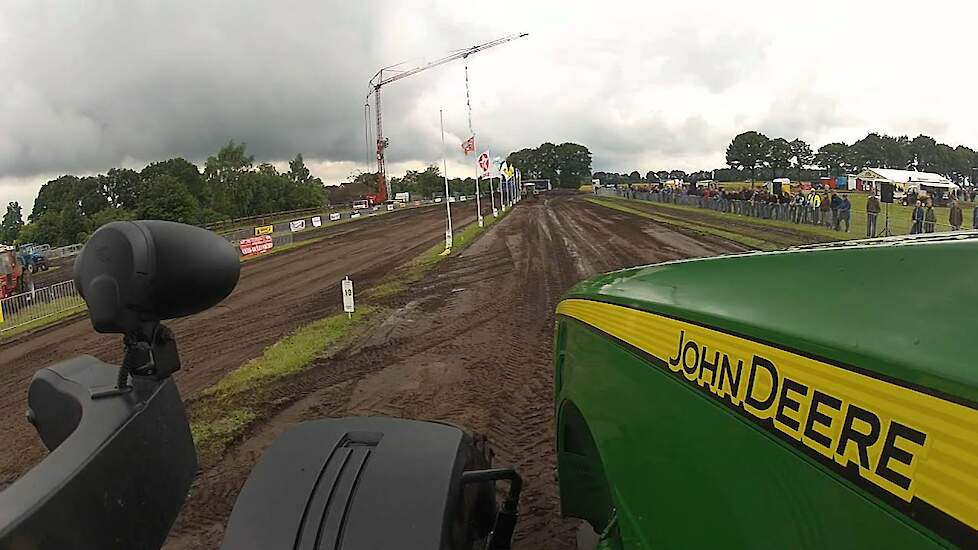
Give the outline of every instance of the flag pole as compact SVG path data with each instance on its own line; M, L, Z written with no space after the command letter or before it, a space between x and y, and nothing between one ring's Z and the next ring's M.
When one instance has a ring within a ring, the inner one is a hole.
M443 150L443 172L445 188L445 200L447 215L447 226L445 234L445 250L442 254L446 254L450 252L453 245L452 223L449 196L450 198L449 183L447 173L447 164L445 140L443 120L443 110L440 109L439 112L441 135Z
M472 123L472 113L470 97L467 58L465 58L465 75L466 97L468 112L468 122L472 144L472 152L475 153L474 129ZM480 228L484 227L484 222L481 207L481 196L479 183L480 177L479 169L477 164L476 168L475 189L477 208L477 223ZM467 157L468 152L464 153Z

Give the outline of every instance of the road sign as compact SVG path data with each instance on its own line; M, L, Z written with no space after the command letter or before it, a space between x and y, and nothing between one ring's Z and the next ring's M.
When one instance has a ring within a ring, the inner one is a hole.
M351 315L354 311L354 292L353 281L346 277L342 282L341 287L342 285L343 303L344 311Z
M485 151L478 157L479 177L484 178L489 177L492 165L490 156L489 151Z

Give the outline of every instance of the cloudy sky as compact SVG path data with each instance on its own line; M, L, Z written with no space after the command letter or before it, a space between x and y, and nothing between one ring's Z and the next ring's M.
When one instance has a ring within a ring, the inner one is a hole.
M968 2L699 2L572 2L514 1L470 2L286 0L282 1L0 0L0 201L18 200L29 209L39 185L58 174L95 174L116 166L140 168L148 162L180 155L199 163L230 139L246 142L257 159L280 162L302 151L314 173L333 184L366 167L362 106L369 79L379 67L403 61L406 68L517 31L531 36L471 57L469 64L474 124L479 146L500 154L545 141L577 141L592 149L594 170L707 169L722 166L724 147L737 132L757 128L770 136L801 137L816 146L835 140L853 141L874 130L900 134L927 133L947 143L978 146L975 21L978 9ZM473 173L456 144L467 136L463 64L456 62L389 85L383 95L385 131L391 142L388 153L393 175L441 159L438 109L444 109L450 176Z

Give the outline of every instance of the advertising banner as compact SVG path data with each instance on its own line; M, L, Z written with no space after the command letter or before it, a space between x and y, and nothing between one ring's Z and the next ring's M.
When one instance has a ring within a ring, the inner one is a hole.
M273 241L271 236L267 235L260 236L239 240L239 247L242 255L247 256L260 254L272 249L273 247Z

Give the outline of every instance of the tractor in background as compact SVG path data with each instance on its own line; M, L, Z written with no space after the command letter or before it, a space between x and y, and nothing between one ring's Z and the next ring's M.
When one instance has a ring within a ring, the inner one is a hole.
M31 284L30 277L30 273L21 262L16 251L13 247L0 245L0 300L19 293L26 292L30 289Z
M18 262L31 273L48 270L48 266L43 252L49 249L50 245L38 245L34 243L28 243L19 246L17 250Z

